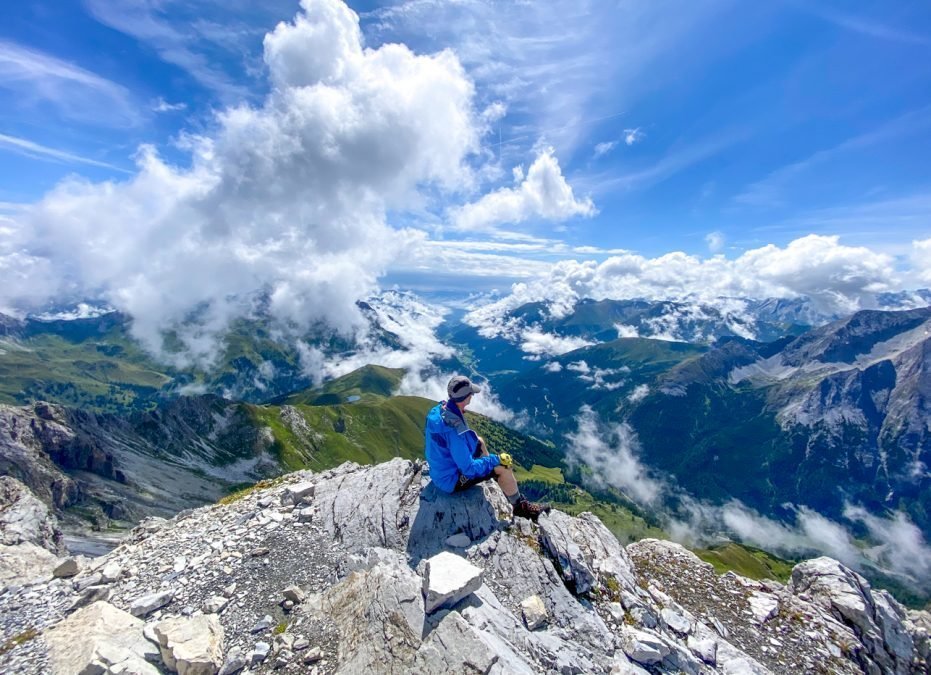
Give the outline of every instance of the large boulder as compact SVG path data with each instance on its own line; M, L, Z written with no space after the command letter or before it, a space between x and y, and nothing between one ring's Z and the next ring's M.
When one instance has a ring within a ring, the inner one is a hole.
M633 592L635 585L631 562L625 549L597 517L589 513L584 513L577 517L572 517L560 511L553 511L540 517L539 524L544 545L559 567L564 581L579 595L598 590L607 590L609 594L619 597L622 591Z
M878 670L889 673L914 673L914 661L920 657L915 647L916 626L908 619L907 611L885 591L873 591L868 581L836 560L826 557L820 557L797 564L792 572L789 588L795 594L807 593L814 603L829 611L838 620L851 627L865 648L865 654L860 654L863 667L870 672Z
M209 614L190 617L173 617L159 622L153 629L158 639L162 657L167 667L181 675L215 675L223 665L224 630L216 614Z
M340 668L346 672L409 672L421 645L425 619L421 580L408 566L399 559L394 563L377 564L367 571L353 572L345 579L328 590L321 599L320 608L322 617L335 624L339 635L338 656Z
M486 485L451 495L439 491L428 478L423 464L398 458L376 466L364 467L348 463L316 478L314 501L317 522L336 540L353 551L360 552L371 547L385 548L407 553L413 565L447 548L446 540L452 535L463 533L473 542L479 541L501 528L510 517L510 507L497 485Z
M75 612L45 632L44 638L48 648L52 673L122 673L138 675L158 675L161 671L153 664L159 661L159 649L143 636L144 622L106 602L99 601Z
M30 543L23 543L12 546L0 544L0 588L7 586L29 584L46 580L51 577L54 570L61 562L60 558L43 547Z

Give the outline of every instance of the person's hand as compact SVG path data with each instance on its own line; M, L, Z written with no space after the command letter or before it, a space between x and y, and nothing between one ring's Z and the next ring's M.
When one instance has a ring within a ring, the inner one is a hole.
M500 453L498 456L500 465L506 468L510 468L513 464L513 460L512 456L508 453Z

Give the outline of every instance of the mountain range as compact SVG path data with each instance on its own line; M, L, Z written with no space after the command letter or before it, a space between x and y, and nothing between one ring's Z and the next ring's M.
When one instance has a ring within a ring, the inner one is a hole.
M436 326L437 345L420 363L434 373L465 372L485 380L526 436L479 416L474 424L500 448L514 449L529 495L562 503L569 511L594 510L622 540L661 533L668 516L686 518L705 507L724 508L735 502L779 524L809 511L843 524L880 570L894 540L877 538L877 528L902 518L929 537L928 333L931 309L866 310L828 322L806 301L729 301L708 305L638 301L583 301L557 320L542 305L527 305L510 315L512 331L491 335L465 318ZM42 431L29 442L46 454L43 495L73 528L127 526L147 514L164 515L220 497L237 486L303 467L320 469L348 460L366 463L422 454L422 420L430 399L396 395L410 370L369 366L313 387L315 374L302 359L302 344L337 362L355 363L380 350L416 352L418 346L405 334L407 299L359 306L369 324L367 346L329 332L304 333L297 343L270 329L266 318L242 319L235 324L211 367L166 366L132 339L130 319L117 313L68 320L50 317L0 320L0 395L4 440L3 472L39 484L9 458L27 455L22 428ZM589 414L618 435L606 438L596 466L578 449L582 419ZM541 335L580 339L585 346L555 354L525 351L527 327ZM872 576L896 589L914 588L917 565L892 577ZM931 296L923 293L886 298L891 307ZM636 480L658 493L659 501L644 503ZM634 483L609 479L617 467L633 471ZM654 337L617 337L634 332ZM927 593L919 581L917 599Z

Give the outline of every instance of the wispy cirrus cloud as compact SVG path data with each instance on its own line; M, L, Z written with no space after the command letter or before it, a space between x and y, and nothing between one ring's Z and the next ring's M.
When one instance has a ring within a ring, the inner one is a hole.
M841 28L866 36L883 40L916 45L931 45L931 35L925 35L914 32L904 27L890 25L882 20L888 18L885 11L881 17L859 15L847 11L846 3L843 10L823 3L811 2L794 2L789 3L798 9L821 19Z
M81 164L110 169L129 174L133 172L112 164L43 145L23 138L0 134L0 147L27 156L44 160L72 164Z
M870 149L887 142L927 131L931 126L931 106L925 106L897 116L870 130L847 139L831 147L817 151L802 159L779 168L771 172L764 178L750 184L741 192L734 197L734 202L742 205L764 207L782 206L790 199L789 191L794 182L804 180L813 170L852 154Z
M162 60L182 69L204 87L229 100L247 98L250 89L219 65L234 55L241 60L243 52L249 51L243 39L250 40L257 57L265 27L253 28L239 22L238 27L202 20L187 20L182 3L126 0L85 0L86 9L99 22L149 45ZM225 53L226 59L218 58L217 52ZM217 4L210 7L216 12L221 6ZM237 63L237 69L242 70L241 64Z
M16 97L10 100L24 107L32 107L43 103L50 104L64 117L102 126L126 126L136 124L140 119L131 94L127 88L71 62L60 59L48 53L5 40L0 40L0 87L15 93Z

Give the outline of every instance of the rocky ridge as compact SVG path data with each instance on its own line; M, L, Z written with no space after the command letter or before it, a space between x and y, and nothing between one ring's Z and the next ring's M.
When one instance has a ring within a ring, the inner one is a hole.
M400 459L365 468L351 463L322 473L298 472L262 485L235 500L140 523L120 546L102 558L64 561L53 577L0 591L0 671L30 673L64 672L157 673L313 672L656 673L928 672L930 616L910 611L835 561L823 557L797 566L788 585L747 580L732 574L719 576L690 552L672 543L647 539L624 548L591 513L574 517L555 511L534 522L510 518L508 504L496 486L485 485L451 497L435 490L423 465ZM86 639L74 640L76 626L83 626Z

